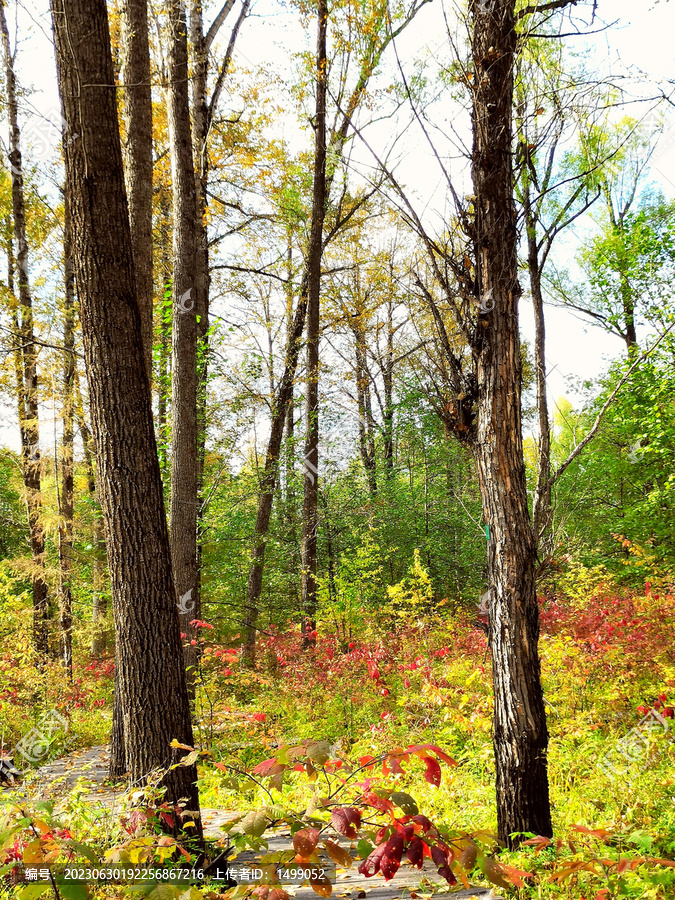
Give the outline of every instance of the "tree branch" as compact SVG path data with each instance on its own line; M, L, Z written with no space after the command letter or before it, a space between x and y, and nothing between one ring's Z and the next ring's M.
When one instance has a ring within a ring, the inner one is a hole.
M552 2L548 2L541 5L530 5L522 9L515 17L515 22L517 23L523 18L534 13L550 11L564 8L568 6L572 6L577 4L580 0L552 0Z
M223 89L225 79L233 54L236 41L241 25L246 17L250 6L251 0L244 0L241 10L233 28L223 62L218 74L211 99L208 105L207 116L207 130L210 130L217 105Z
M204 43L206 52L208 53L218 32L234 5L235 0L226 0L226 1L210 27L205 37Z
M549 478L546 487L547 491L553 486L568 467L582 452L594 437L607 411L623 386L628 380L638 365L648 358L675 326L675 322L669 326L652 346L636 359L621 379L601 409L592 427L585 437L577 446L568 457Z

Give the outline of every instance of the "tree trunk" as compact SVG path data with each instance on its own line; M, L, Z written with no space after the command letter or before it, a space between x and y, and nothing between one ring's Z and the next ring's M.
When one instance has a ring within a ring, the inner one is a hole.
M61 106L71 134L79 136L65 145L66 186L71 204L76 271L85 357L115 620L120 699L127 764L133 780L143 781L153 769L165 769L166 798L171 805L187 797L187 808L200 816L195 766L169 768L182 754L170 747L172 739L192 746L193 739L167 528L134 275L129 216L125 193L106 0L51 0ZM195 831L201 836L201 821L197 818Z
M171 210L167 192L163 188L160 202L161 268L161 292L162 300L160 320L160 339L158 369L158 382L156 386L158 401L157 428L161 469L163 480L169 478L169 459L170 431L168 423L168 412L171 400L171 344L172 316L169 300L171 293L172 272L171 247Z
M84 453L89 499L92 507L96 510L93 531L94 553L92 563L92 584L93 594L92 617L93 633L91 650L92 656L99 657L105 652L107 645L107 630L105 622L107 614L107 599L104 592L105 582L105 544L100 501L98 497L94 467L95 448L93 438L85 419L77 369L74 370L74 380L75 408Z
M366 476L370 496L374 499L377 494L377 483L376 460L374 430L370 384L370 375L367 364L366 341L365 329L360 320L360 313L353 322L353 331L355 342L357 401L359 417L359 448L362 462Z
M153 319L153 238L152 215L153 187L153 121L147 0L124 0L122 10L122 65L123 105L126 128L125 171L136 279L146 367L150 382L152 382Z
M307 306L308 260L292 331L287 340L284 372L278 388L273 409L271 432L266 453L265 467L259 491L256 524L252 544L244 627L243 661L245 665L255 666L255 640L259 598L262 586L266 538L278 472L278 460L287 408L292 396L292 383L295 373ZM352 121L364 96L368 83L393 35L392 31L381 31L374 27L362 62L359 78L350 96L340 123L331 134L331 165L327 169L324 157L324 205L329 196L333 178L346 143ZM315 232L315 217L321 215L321 231L323 227L324 208L319 211L313 205L312 218L312 236ZM412 21L420 5L410 11L405 23L396 30L396 35ZM315 140L318 144L319 121L315 125ZM326 157L325 115L323 151ZM245 0L240 19L245 12L249 0ZM319 245L318 251L321 256L323 248ZM376 43L382 33L385 38ZM323 105L325 110L325 95Z
M184 8L180 0L171 0L169 6L168 113L173 193L174 250L173 305L173 326L171 504L171 546L182 634L186 635L184 653L190 691L193 695L199 656L197 645L191 646L191 640L197 640L198 632L190 622L200 617L198 585L197 518L198 485L197 466L197 310L204 309L203 284L197 284L197 206L189 103L188 54L187 28Z
M394 305L392 301L388 301L387 308L387 345L385 361L382 369L384 393L384 429L384 466L388 478L392 478L394 461L394 421L393 398L394 364L394 335L395 331L393 321Z
M545 322L541 279L542 271L538 253L536 223L531 204L531 188L528 174L525 170L522 175L523 185L523 209L528 251L528 269L535 324L535 371L538 419L540 438L537 480L533 502L533 528L537 546L542 550L547 543L546 538L551 522L551 489L549 485L551 470L551 437L546 385L545 330Z
M59 535L59 594L61 653L64 664L72 682L72 598L71 579L73 544L74 491L73 472L74 428L74 386L75 366L74 343L75 310L74 299L75 291L73 261L73 251L69 204L66 195L64 230L64 305L62 415L63 425L61 469L61 485Z
M299 593L298 570L299 566L295 480L295 415L293 381L291 387L286 413L285 438L285 522L288 545L287 578L287 601L289 610L297 610L299 606ZM292 243L293 233L290 227L287 232L287 332L291 335L293 322L293 248Z
M192 4L190 15L190 32L194 64L194 71L192 83L192 124L194 135L194 163L196 202L195 236L196 248L195 268L197 331L197 451L196 457L197 473L197 561L196 608L201 611L202 599L201 574L202 546L202 504L206 450L207 415L208 348L210 282L207 220L208 206L207 191L209 170L207 145L209 125L207 97L208 50L203 30L202 3L198 1Z
M18 399L22 450L22 470L27 509L32 563L33 626L33 645L40 661L45 658L49 650L49 636L48 623L49 613L47 583L45 577L45 541L41 518L41 462L39 435L37 352L34 337L33 310L28 271L28 250L23 173L14 65L3 1L0 5L0 29L2 36L6 89L6 110L10 130L9 155L12 189L12 205L17 253L16 257L20 312L18 341L23 373L21 395Z
M259 610L258 603L261 593L267 535L278 474L279 460L286 416L293 392L293 386L307 310L307 289L305 280L302 286L291 329L287 337L284 372L278 386L273 409L270 435L260 487L255 528L247 588L247 597L244 618L244 638L242 650L242 663L249 668L255 668L255 643Z
M302 578L301 601L303 642L305 646L313 642L317 605L318 462L319 426L319 359L321 268L323 245L323 230L326 202L326 121L327 65L326 42L328 9L326 0L318 0L316 64L316 101L314 122L315 146L311 228L307 270L308 297L307 316L307 333L306 414L306 429L304 463L304 483L302 549Z
M485 520L489 525L488 564L490 581L489 640L492 657L495 714L493 740L495 756L499 837L513 847L512 833L525 831L550 837L552 833L547 774L547 731L538 652L539 627L535 583L536 544L529 517L522 443L521 394L522 377L518 325L517 237L512 162L513 70L517 38L514 19L515 0L496 0L488 5L471 0L473 76L473 133L472 176L474 185L476 276L483 303L478 318L478 419L475 451Z
M634 355L638 348L635 317L635 303L634 294L627 275L625 271L619 271L620 278L622 305L624 320L625 336L625 340L629 361ZM623 233L620 240L624 240ZM623 231L623 223L620 230Z

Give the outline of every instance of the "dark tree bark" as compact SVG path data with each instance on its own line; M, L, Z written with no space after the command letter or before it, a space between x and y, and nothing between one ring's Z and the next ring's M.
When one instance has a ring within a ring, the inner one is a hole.
M196 490L197 502L197 559L196 608L201 611L202 596L201 579L202 542L202 505L206 451L207 417L208 347L210 292L209 255L207 223L208 206L207 191L209 173L208 158L208 135L209 123L207 99L208 49L204 32L201 0L192 4L190 14L190 31L194 68L192 83L192 126L194 138L194 169L197 213L195 234L196 248L195 273L196 295L198 302L196 310L197 370L197 433L196 470L197 482Z
M498 827L500 838L512 846L511 833L525 831L550 837L552 833L547 774L547 731L538 652L539 625L535 586L536 544L529 516L522 443L521 390L522 377L518 323L518 302L521 291L518 283L517 239L512 160L512 111L516 36L514 16L515 0L497 0L487 5L471 0L473 76L473 134L472 175L474 188L476 276L484 311L478 314L477 354L478 396L475 450L485 522L489 524L488 563L491 589L489 639L492 658L495 713L493 739L496 767Z
M71 203L76 273L100 492L109 564L116 631L117 662L127 766L133 778L142 781L153 768L166 769L163 781L170 804L186 798L188 809L200 815L195 766L168 768L181 754L170 746L173 739L192 746L192 732L169 543L136 291L128 207L126 201L106 0L51 0L61 105L69 133L78 137L65 144L66 188ZM195 830L201 835L200 819Z
M39 424L37 350L34 338L33 306L29 278L29 251L27 238L23 170L18 119L16 79L5 13L5 4L0 2L0 20L5 78L7 116L10 130L9 149L9 166L11 174L13 214L20 316L15 317L19 328L16 337L22 370L22 384L19 390L18 402L22 452L22 470L28 518L32 565L33 625L33 644L39 660L43 659L49 652L49 615L48 592L45 574L45 540L41 517L41 459L39 441Z
M63 428L61 464L60 518L59 527L59 594L61 657L72 681L72 595L71 580L73 545L74 491L73 471L74 451L74 392L75 370L74 338L75 322L75 278L73 264L73 250L69 203L66 195L64 230L64 301L62 414Z
M299 606L299 546L297 534L297 518L295 480L295 427L294 386L291 381L291 391L287 406L285 430L285 522L288 545L287 578L287 601L289 610L297 610ZM293 278L294 274L293 255L293 229L289 227L287 231L287 283L286 287L287 301L287 333L291 334L293 323Z
M124 0L122 8L122 66L121 70L123 104L126 129L125 158L125 171L136 279L146 366L149 378L152 383L153 318L153 239L152 216L153 186L153 121L147 0Z
M326 167L327 30L328 7L325 0L318 0L317 13L316 84L316 99L314 120L315 144L311 228L307 267L308 300L307 313L307 363L305 404L306 430L304 460L304 483L302 537L302 573L301 606L303 642L305 646L311 643L315 625L317 602L318 461L319 435L319 357L320 323L321 267L323 251L323 231L327 196Z
M193 694L199 658L197 646L190 643L198 634L190 622L200 617L198 584L197 520L198 484L197 461L197 311L205 308L204 285L198 275L197 206L189 98L187 26L183 4L178 0L169 0L168 113L173 195L173 233L174 271L173 280L172 395L171 522L171 546L181 626L181 632L185 634L184 653L190 690Z

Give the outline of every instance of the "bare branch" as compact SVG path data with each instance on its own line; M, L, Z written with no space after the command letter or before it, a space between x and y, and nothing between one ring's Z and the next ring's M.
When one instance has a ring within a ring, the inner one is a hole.
M208 105L207 116L207 129L210 130L217 105L224 86L225 79L232 57L240 28L249 11L251 0L244 0L241 10L233 28L223 62L218 73L212 96Z
M516 23L527 16L536 13L550 11L576 5L580 0L552 0L552 2L548 2L541 5L530 5L524 8L516 15L515 20Z
M234 5L235 0L226 0L222 8L214 20L205 37L205 51L208 52L215 39L218 32Z

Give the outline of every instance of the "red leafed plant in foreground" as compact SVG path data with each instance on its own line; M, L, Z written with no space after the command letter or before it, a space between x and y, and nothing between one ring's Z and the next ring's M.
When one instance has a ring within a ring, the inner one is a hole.
M383 782L392 775L405 776L405 767L419 759L425 766L424 776L428 783L438 787L442 776L441 764L454 766L456 762L435 744L420 744L388 751L377 757L365 756L353 761L336 754L328 742L307 740L293 746L281 746L274 756L258 763L246 777L260 780L261 787L272 800L271 789L282 793L291 773L302 773L315 788L309 812L288 810L279 802L251 812L226 826L230 840L237 851L264 846L263 835L267 829L284 824L289 827L292 837L292 850L263 856L262 864L320 864L322 856L347 869L360 859L359 872L367 877L381 875L386 880L392 879L404 863L421 870L426 860L451 886L460 881L468 887L468 876L477 864L492 884L521 886L529 873L500 864L491 854L497 842L496 836L484 832L449 834L420 812L414 797ZM326 878L308 882L319 895L330 896L332 886ZM259 900L270 900L275 885L274 873L271 869L270 888ZM232 766L216 761L216 768L232 773ZM297 796L297 783L291 787ZM275 893L274 900L284 900ZM344 839L352 845L347 849Z

